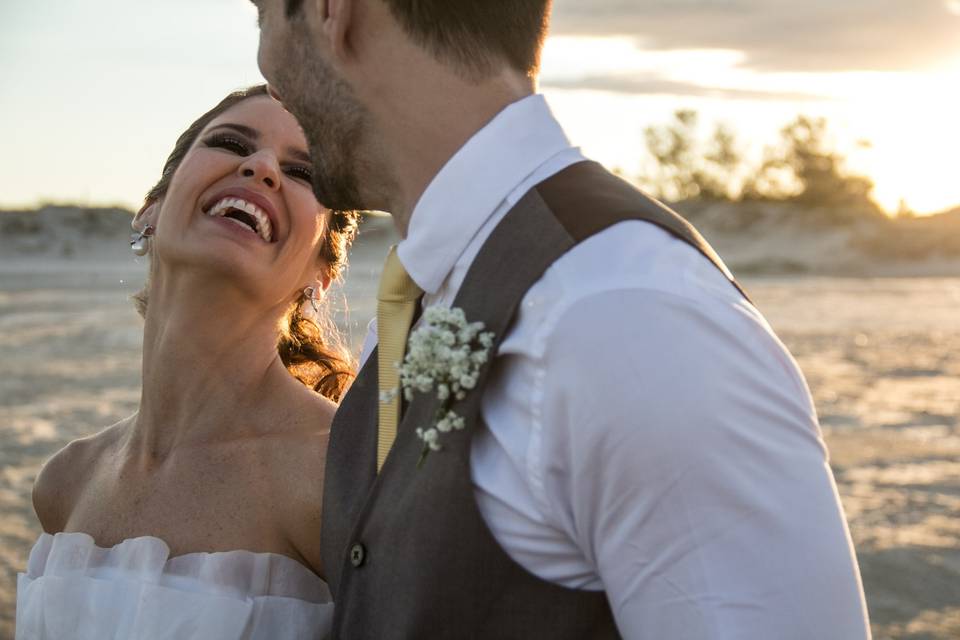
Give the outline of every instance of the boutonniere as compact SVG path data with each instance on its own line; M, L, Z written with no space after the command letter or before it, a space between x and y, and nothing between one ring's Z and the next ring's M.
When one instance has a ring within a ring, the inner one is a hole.
M494 340L493 332L484 332L484 322L468 323L463 309L434 306L424 310L422 322L409 336L405 358L399 366L400 387L406 401L411 402L416 392L425 393L434 392L440 403L431 426L416 428L416 435L424 443L417 467L421 467L430 451L440 451L442 434L465 428L465 418L451 408L455 402L463 399L477 384L481 367L488 361ZM389 401L393 397L381 398Z

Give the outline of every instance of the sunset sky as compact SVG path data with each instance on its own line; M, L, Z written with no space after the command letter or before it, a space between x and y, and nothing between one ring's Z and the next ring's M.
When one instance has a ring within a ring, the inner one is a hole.
M779 128L800 113L827 116L838 147L849 155L851 168L876 180L876 197L886 209L895 211L901 199L918 212L935 212L960 204L960 0L555 0L553 27L544 55L542 88L571 137L586 153L633 176L649 168L643 142L643 128L666 122L677 108L698 109L706 129L720 121L734 127L747 155L758 156L764 145L775 141ZM232 89L262 81L256 66L257 32L253 7L245 0L40 0L0 4L0 207L51 201L137 206L182 128Z

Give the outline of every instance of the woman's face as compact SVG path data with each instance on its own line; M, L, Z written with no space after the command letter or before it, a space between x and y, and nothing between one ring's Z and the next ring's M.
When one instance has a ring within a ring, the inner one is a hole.
M312 170L304 136L296 120L277 102L265 95L244 100L218 116L202 131L176 171L166 195L145 220L156 227L152 257L164 268L199 268L222 277L247 292L271 305L288 302L292 294L306 286L315 286L324 266L317 258L330 212L318 203L312 191Z

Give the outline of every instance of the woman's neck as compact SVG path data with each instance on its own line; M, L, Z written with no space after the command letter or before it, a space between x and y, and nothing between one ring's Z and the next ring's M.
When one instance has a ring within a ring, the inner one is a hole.
M141 403L127 447L128 452L145 465L156 464L166 458L174 448L242 437L254 433L259 416L269 415L269 407L284 401L299 383L289 375L279 358L277 350L277 325L283 309L258 307L251 298L238 289L197 277L155 279L151 287L144 332Z

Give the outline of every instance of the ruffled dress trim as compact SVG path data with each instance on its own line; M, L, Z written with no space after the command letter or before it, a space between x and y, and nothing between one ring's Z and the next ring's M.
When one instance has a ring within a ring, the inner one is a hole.
M327 585L301 563L280 554L239 550L209 553L202 552L170 557L169 546L161 539L148 536L128 539L110 548L98 547L88 533L41 534L30 555L26 572L18 575L17 640L52 638L158 640L162 639L247 640L326 637L332 623L333 607Z

